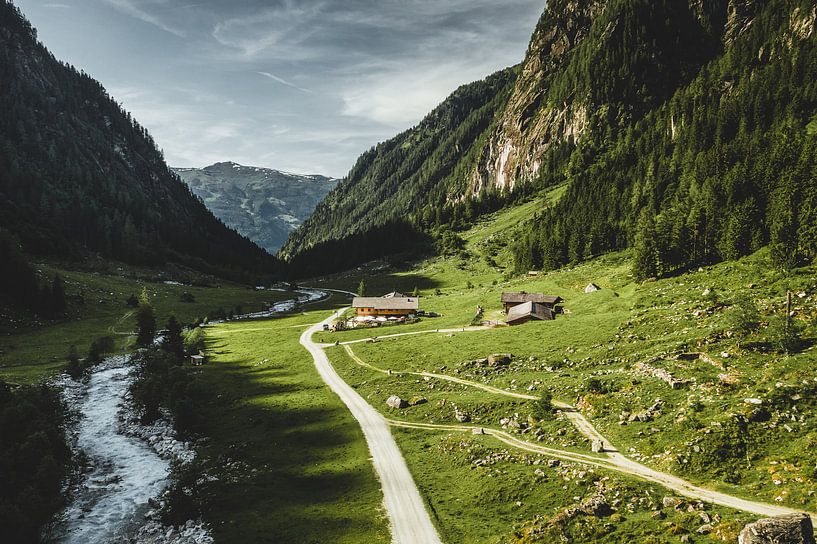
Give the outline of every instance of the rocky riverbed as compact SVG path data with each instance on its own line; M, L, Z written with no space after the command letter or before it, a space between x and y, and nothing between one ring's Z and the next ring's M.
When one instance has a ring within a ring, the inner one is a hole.
M87 380L77 381L63 375L57 382L70 408L80 416L70 431L71 443L87 457L87 468L79 482L70 490L72 501L53 531L53 541L65 544L91 544L118 541L139 544L209 544L213 541L208 527L199 520L191 520L179 527L164 526L160 521L157 508L161 505L161 496L169 484L171 461L189 462L196 456L190 444L177 440L172 424L164 418L149 426L141 425L128 392L135 370L127 356L115 356L107 359L93 370Z

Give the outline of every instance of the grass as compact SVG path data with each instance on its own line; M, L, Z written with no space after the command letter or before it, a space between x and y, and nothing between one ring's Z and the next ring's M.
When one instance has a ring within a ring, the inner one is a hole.
M319 335L325 343L379 337L377 342L352 345L360 358L394 370L421 370L452 375L516 391L549 389L555 399L577 404L586 416L623 451L647 465L732 494L817 512L817 455L812 453L817 442L817 377L814 373L817 307L817 266L808 266L786 274L771 268L766 250L735 262L718 264L670 278L639 284L632 279L628 254L610 254L581 265L533 277L510 276L506 248L514 234L514 225L539 205L533 202L489 217L462 236L466 243L465 253L457 257L439 257L416 263L404 270L390 269L366 279L371 287L411 291L413 284L422 286L421 308L443 315L414 324ZM512 412L527 413L517 400L488 398L482 393L447 384L431 392L416 376L384 376L355 367L337 347L329 352L343 375L388 416L419 421L452 422L452 411L437 407L440 397L449 397L477 415L483 424L494 424ZM500 317L499 293L514 290L562 295L567 312L554 322L533 322L518 327L389 338L389 334L468 326L477 305L484 307L486 320ZM794 319L804 325L805 350L789 355L774 352L766 339L765 325L773 315L782 315L786 290L795 292ZM728 324L732 303L745 294L759 306L757 330L742 342L730 336ZM478 372L467 362L498 352L514 353L516 360L510 371ZM432 402L394 415L382 402L392 393L408 396L422 393ZM675 390L659 378L638 372L638 362L668 371L687 384ZM364 271L323 279L323 283L353 289ZM648 422L627 422L627 414L645 411L660 399L661 407ZM435 505L438 515L454 518L463 505ZM410 464L416 468L432 459L427 455L407 450ZM603 290L585 295L583 287L593 281ZM704 353L703 358L677 357L687 353ZM476 514L462 516L478 526ZM746 402L747 397L760 399L760 406ZM459 470L449 478L454 481L465 473ZM466 278L475 286L467 289Z
M305 326L325 317L326 311L316 310L275 320L221 324L207 328L211 362L204 366L200 377L210 399L201 409L204 416L206 441L200 452L212 463L210 473L219 478L212 486L213 497L208 518L214 525L214 536L221 542L384 543L389 541L387 522L381 508L382 496L361 430L343 404L322 382L315 371L311 357L297 342Z
M125 277L129 270L116 274L71 271L43 265L41 269L50 277L58 271L65 280L67 297L70 303L67 318L57 323L40 323L7 315L9 326L4 326L0 338L0 379L23 383L36 382L64 368L70 346L75 344L80 356L84 356L91 342L100 336L111 335L116 338L118 350L130 345L134 322L131 309L124 302L132 294L138 295L143 287L147 288L155 308L159 327L163 326L169 316L174 314L183 324L213 313L220 308L233 311L238 305L246 312L261 310L267 304L290 297L288 293L273 291L260 291L238 284L223 282L205 287L167 284L148 277ZM185 292L193 294L196 302L188 303L180 302L180 295Z

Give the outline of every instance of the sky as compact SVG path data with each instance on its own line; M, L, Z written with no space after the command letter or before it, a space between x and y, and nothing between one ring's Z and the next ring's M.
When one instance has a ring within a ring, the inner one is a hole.
M202 167L222 160L300 173L315 173L343 177L364 150L414 125L459 86L522 61L533 29L544 7L544 0L206 0L199 2L180 0L14 0L38 31L39 39L59 58L92 75L151 133L172 167Z

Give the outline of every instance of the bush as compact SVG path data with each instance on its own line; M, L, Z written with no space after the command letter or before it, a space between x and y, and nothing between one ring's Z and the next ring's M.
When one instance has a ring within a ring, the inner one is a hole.
M549 419L553 416L554 410L552 402L552 394L548 391L544 391L540 394L539 398L533 401L532 412L532 416L538 420L544 420Z
M787 354L799 351L802 347L802 341L801 337L802 331L802 326L799 322L792 320L788 323L786 317L775 316L770 319L766 332L767 341L771 344L776 351Z
M756 305L752 299L745 295L742 295L738 297L727 315L727 330L732 332L738 342L738 347L741 341L747 337L754 329L757 325L759 320L759 312Z
M180 296L180 301L184 303L195 303L196 300L194 295L192 293L188 292L183 292Z
M67 356L68 362L67 371L70 376L74 379L78 379L82 375L83 369L79 359L77 349L75 345L71 345Z

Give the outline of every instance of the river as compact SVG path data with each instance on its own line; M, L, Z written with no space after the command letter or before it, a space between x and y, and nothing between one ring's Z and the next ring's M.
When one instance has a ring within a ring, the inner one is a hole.
M82 450L88 458L90 470L84 477L55 532L55 542L67 544L90 544L120 541L137 527L146 508L148 498L158 496L168 484L170 463L161 457L143 441L120 433L119 414L125 393L133 379L134 369L123 355L107 359L91 375L87 385L75 382L66 385L66 398L81 415L76 431L76 447Z

